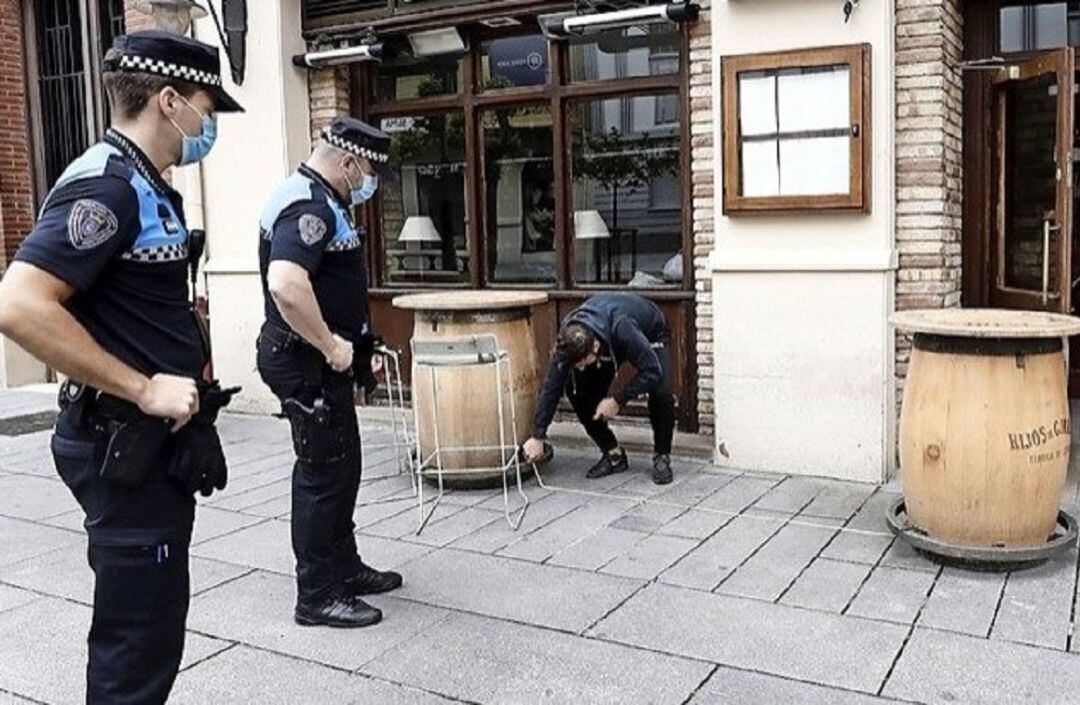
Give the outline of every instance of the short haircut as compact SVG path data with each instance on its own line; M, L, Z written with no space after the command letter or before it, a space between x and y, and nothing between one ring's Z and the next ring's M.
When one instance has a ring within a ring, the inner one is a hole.
M147 106L151 98L170 86L185 98L189 98L201 89L198 85L168 77L142 72L116 71L105 71L101 76L110 98L110 108L113 114L127 120L136 118ZM111 48L106 55L106 61L110 64L119 57L119 51Z
M556 358L561 362L572 365L577 364L594 352L594 345L596 341L596 335L585 326L578 323L571 322L563 325L560 329L556 339L555 350Z

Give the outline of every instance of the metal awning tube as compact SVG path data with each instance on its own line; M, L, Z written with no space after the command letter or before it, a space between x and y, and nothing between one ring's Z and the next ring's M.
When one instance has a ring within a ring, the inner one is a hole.
M375 42L370 44L364 44L348 47L315 51L294 56L292 60L294 66L302 68L313 69L365 61L377 61L383 59L383 42Z
M679 2L585 15L554 17L547 19L544 29L551 38L564 38L581 35L586 33L651 23L672 22L679 23L696 20L699 14L700 8L697 4Z

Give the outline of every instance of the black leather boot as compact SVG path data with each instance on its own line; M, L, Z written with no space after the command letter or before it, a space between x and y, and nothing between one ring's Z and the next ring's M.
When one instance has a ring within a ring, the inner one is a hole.
M628 468L628 459L624 450L620 450L617 454L613 455L607 452L603 453L602 458L587 471L586 477L592 479L596 479L610 475L625 472Z
M355 596L348 594L341 594L308 604L298 602L295 609L294 619L297 624L305 626L327 626L341 628L355 628L373 625L381 621L383 612Z
M346 592L353 595L366 595L384 593L399 588L403 581L401 574L391 571L379 571L363 563L360 571L354 576L345 581Z
M672 471L670 456L666 454L658 454L654 456L652 474L654 483L658 485L665 485L673 482L673 469Z

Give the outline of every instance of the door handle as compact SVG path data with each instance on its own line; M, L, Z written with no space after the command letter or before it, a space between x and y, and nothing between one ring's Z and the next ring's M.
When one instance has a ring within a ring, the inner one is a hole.
M1059 223L1054 223L1051 213L1046 215L1043 220L1043 246L1042 269L1042 303L1045 307L1049 301L1050 273L1050 258L1051 236L1052 232L1061 231L1062 227Z

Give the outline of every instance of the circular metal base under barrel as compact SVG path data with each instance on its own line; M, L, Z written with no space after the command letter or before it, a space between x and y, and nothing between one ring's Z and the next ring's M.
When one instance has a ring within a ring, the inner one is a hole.
M502 480L499 472L480 474L462 474L444 470L444 485L447 489L462 490L482 490L502 487ZM421 475L430 485L438 487L438 475L436 469L431 466L426 466L421 470ZM535 466L544 466L554 458L554 449L550 443L544 442L544 453L535 464ZM534 464L521 462L521 473L523 481L530 480L534 476ZM513 468L506 475L509 482L516 482L516 478Z
M913 548L939 563L980 571L1008 571L1033 567L1072 547L1077 543L1078 529L1076 519L1064 511L1059 512L1055 532L1044 545L1035 547L980 547L954 544L932 538L912 523L907 514L904 499L900 498L892 504L888 512L887 521L892 532L909 543Z

